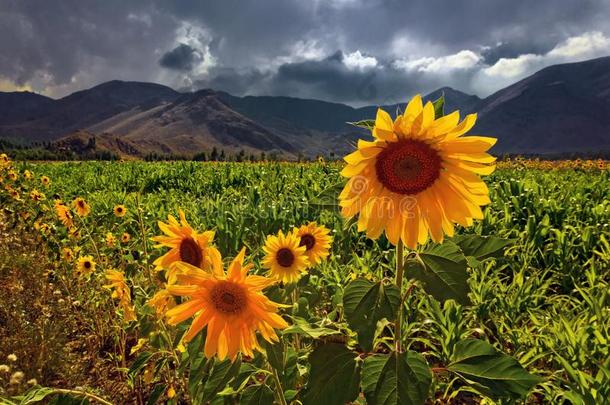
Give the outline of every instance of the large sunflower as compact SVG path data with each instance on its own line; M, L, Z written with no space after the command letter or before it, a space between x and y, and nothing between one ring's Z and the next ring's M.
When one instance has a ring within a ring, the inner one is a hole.
M154 247L169 247L172 249L164 255L155 260L156 270L172 270L172 265L178 262L184 262L208 271L213 264L220 265L221 259L220 253L212 244L214 237L214 231L208 231L201 233L197 232L190 226L186 220L184 212L180 209L179 213L180 221L179 223L174 216L169 215L167 223L159 221L158 226L165 235L156 236L151 239L159 243Z
M233 359L241 352L252 357L254 350L260 350L255 333L260 332L263 338L269 342L279 341L275 329L283 329L289 325L276 313L280 305L271 301L262 293L262 289L273 284L274 280L261 276L246 274L252 268L251 264L244 266L245 249L242 249L229 267L226 275L220 263L214 263L210 272L182 262L175 264L180 269L176 284L167 286L167 290L173 295L190 297L191 299L167 311L168 323L175 325L195 315L194 320L183 338L186 343L193 338L207 325L207 330L204 353L209 358L215 355L220 359L228 358Z
M311 265L318 264L328 256L332 238L329 234L331 230L321 225L317 225L314 221L306 225L303 225L299 228L295 228L294 232L300 241L298 245L306 247L305 254L308 258Z
M300 246L300 240L293 231L285 235L280 229L278 235L269 235L263 248L266 255L262 262L263 266L269 269L271 277L277 280L286 283L292 283L298 281L306 270L310 263L306 253L306 246Z
M487 186L478 176L492 173L495 168L495 158L485 152L496 142L495 138L477 136L461 137L475 125L476 114L470 114L460 123L458 111L436 119L433 105L429 102L424 106L418 94L408 104L404 113L393 121L388 113L379 108L376 118L372 142L359 140L357 150L344 158L348 164L341 173L350 179L339 197L343 215L348 218L358 215L358 230L367 232L367 236L375 239L384 231L390 242L396 245L400 239L410 248L415 248L418 243L425 243L429 234L435 242L441 242L445 234L451 237L454 233L454 223L469 227L475 219L483 219L483 214L480 206L490 203Z

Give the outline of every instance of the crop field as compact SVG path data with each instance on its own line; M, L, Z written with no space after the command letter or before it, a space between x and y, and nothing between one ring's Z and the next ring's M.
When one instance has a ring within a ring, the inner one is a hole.
M0 275L0 403L100 403L387 404L555 403L604 404L610 396L610 171L605 161L500 161L496 172L484 178L491 202L483 208L484 216L468 227L456 226L456 236L399 251L384 235L373 240L342 215L338 200L346 181L340 174L344 163L324 162L307 163L83 162L49 163L7 162L1 170ZM204 320L205 310L192 321L195 310L172 310L194 302L191 286L171 286L171 279L212 282L185 264L172 273L159 264L172 247L168 232L180 227L167 221L169 215L179 219L179 211L210 247L208 253L180 251L182 262L222 260L222 268L240 273L240 252L245 248L245 263L253 264L248 274L269 275L268 252L296 229L313 222L329 230L330 248L294 279L245 278L257 292L252 314L266 313L253 343L237 320L226 325L225 340L213 341L213 322L191 333L188 326ZM398 271L397 256L404 259L404 267Z

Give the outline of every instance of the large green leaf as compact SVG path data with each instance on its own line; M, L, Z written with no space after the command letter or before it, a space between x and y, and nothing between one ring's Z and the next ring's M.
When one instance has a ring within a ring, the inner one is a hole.
M467 280L469 276L467 269L468 265L465 257L458 245L450 241L447 241L442 244L434 245L420 253L415 257L408 259L405 265L406 276L423 282L425 291L434 296L437 300L442 301L449 299L454 299L458 302L464 304L469 304L468 296L469 288Z
M494 398L520 398L526 396L535 385L541 382L542 378L528 373L517 360L497 350L486 341L474 339L467 339L457 343L451 362L446 368L459 375L484 395Z
M342 344L329 343L316 348L309 356L310 370L308 383L302 399L305 405L341 405L355 400L359 392L361 362L357 361L358 354L352 351Z
M266 405L274 403L274 393L267 385L263 384L255 384L247 387L243 392L239 403L243 405Z
M216 394L225 388L229 381L238 374L241 364L240 357L235 361L226 360L222 361L215 360L214 364L201 393L202 397L201 398L202 402L209 401L215 398Z
M458 235L450 239L459 246L464 254L475 258L480 261L490 258L498 258L503 257L506 248L515 243L515 239L506 239L493 236L482 236L472 234L474 235Z
M270 343L263 339L263 348L265 349L266 357L270 365L275 369L281 374L284 368L284 346L283 341L281 338L279 341L274 343Z
M358 342L364 349L368 351L372 350L374 335L378 321L385 318L391 320L395 318L397 309L400 304L401 297L399 289L394 285L385 285L381 282L375 283L362 278L358 278L350 283L345 290L343 297L343 304L346 318L350 327L358 333Z
M364 363L362 378L362 388L365 394L368 405L374 405L378 404L389 405L395 404L408 405L424 404L428 397L432 379L432 373L424 357L417 353L409 351L401 354L394 352L389 355L375 355L367 358Z
M435 113L435 119L438 119L444 116L444 104L445 106L444 92L438 99L433 102L434 109Z

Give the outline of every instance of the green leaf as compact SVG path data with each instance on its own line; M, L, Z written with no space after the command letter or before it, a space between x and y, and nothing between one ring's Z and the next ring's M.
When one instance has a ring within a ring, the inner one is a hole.
M371 130L374 128L375 124L375 120L371 119L369 120L363 120L355 122L346 122L350 125L367 129Z
M357 354L343 345L334 343L329 343L316 348L309 356L309 361L311 365L308 383L302 398L304 405L341 405L355 400L359 394L360 374L360 364L357 360Z
M217 393L224 389L230 380L238 374L241 364L239 356L236 361L232 362L231 360L218 361L216 360L208 378L205 383L202 393L202 402L210 401L215 397Z
M398 354L394 352L390 355L375 355L367 358L364 363L362 378L362 386L368 405L382 404L387 405L395 404L408 405L424 404L428 397L432 380L432 373L424 357L417 353L410 351Z
M274 394L272 390L266 385L262 384L257 384L249 386L244 390L239 403L243 405L263 405L272 404L274 401Z
M467 280L469 275L467 270L468 266L466 258L458 246L454 243L450 241L446 241L445 243L433 246L418 254L417 257L407 260L405 266L406 276L421 281L424 285L425 291L430 294L439 301L444 301L448 299L453 299L462 304L469 304L468 296L469 288Z
M445 103L444 94L443 94L436 100L433 103L435 114L435 119L438 119L444 116L444 107Z
M517 360L497 350L486 341L474 339L466 339L457 343L451 364L447 365L448 370L457 374L472 385L479 392L492 398L524 398L534 386L543 380L539 377L528 373Z
M35 387L27 391L23 396L13 397L13 399L19 400L19 404L25 405L29 404L33 404L41 401L46 398L46 397L55 393L54 389L43 387Z
M359 278L349 283L346 288L343 297L343 304L347 321L351 329L358 333L358 342L364 349L368 351L372 350L374 335L378 321L385 318L390 320L394 320L401 298L400 291L395 285L385 285L381 282L375 283L362 278Z
M315 339L322 337L336 334L340 334L342 332L332 329L323 327L319 327L312 325L304 319L297 317L293 317L293 324L287 328L282 331L282 335L293 334L300 334Z
M163 384L156 384L151 392L147 401L147 405L153 405L157 404L159 399L163 393L167 391L167 385Z
M450 239L459 246L464 254L475 258L480 261L490 258L503 258L506 248L514 244L515 239L507 239L491 236L482 236L472 234L474 235L458 235Z
M128 374L133 377L135 375L143 368L145 367L149 360L153 355L153 353L149 352L143 352L138 355L138 356L129 369Z
M266 353L266 357L270 365L280 373L283 373L284 367L284 346L283 341L280 337L280 341L272 344L263 339L263 347Z

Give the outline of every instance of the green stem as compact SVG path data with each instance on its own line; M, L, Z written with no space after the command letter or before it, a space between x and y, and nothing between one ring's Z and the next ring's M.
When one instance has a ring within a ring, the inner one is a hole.
M293 306L297 305L299 297L298 287L296 285L293 291L292 296ZM295 342L297 353L300 349L300 336L297 332L297 334L294 334Z
M404 267L404 248L402 240L399 240L396 246L396 285L402 294L403 275ZM397 353L402 352L402 335L401 331L402 317L402 313L403 303L401 302L397 312L397 317L395 323L395 349Z
M285 398L282 386L280 381L278 372L277 371L274 367L270 367L272 368L272 373L276 389L276 395L280 404L281 405L287 405L287 402Z

